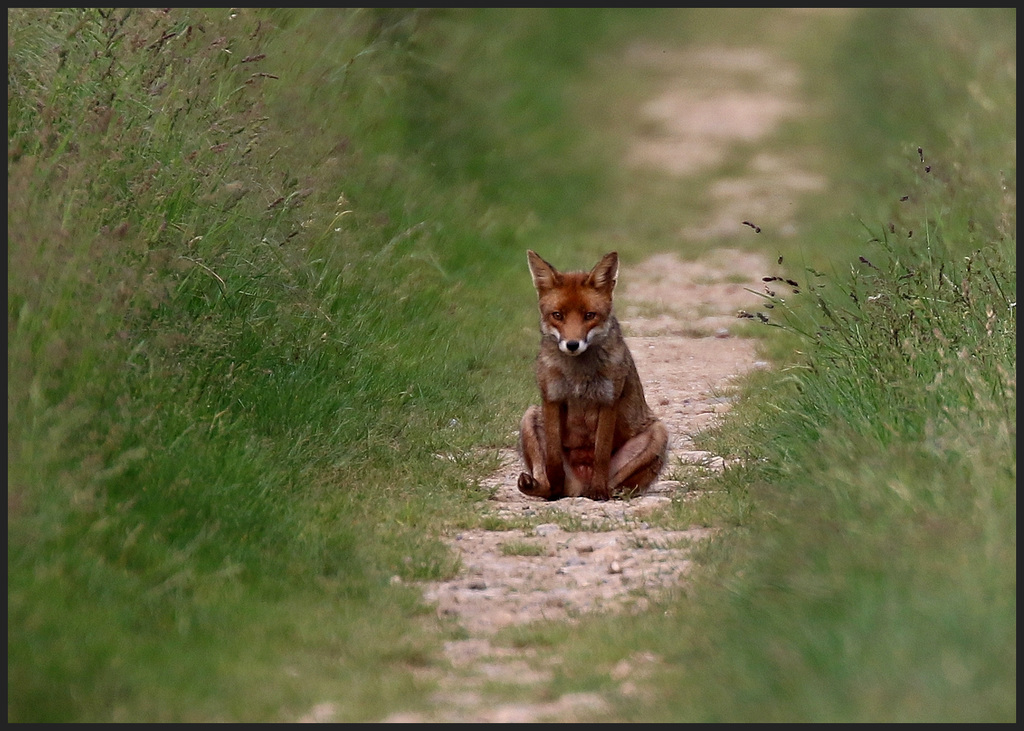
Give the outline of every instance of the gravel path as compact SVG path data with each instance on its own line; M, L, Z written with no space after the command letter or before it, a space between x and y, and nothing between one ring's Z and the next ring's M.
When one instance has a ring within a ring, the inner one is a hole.
M453 537L450 544L460 553L464 570L457 578L424 586L425 599L464 628L465 638L447 643L445 652L450 670L439 676L434 708L428 713L396 712L386 722L508 722L575 721L598 719L607 702L596 694L574 694L536 702L543 694L526 692L552 678L552 670L534 661L529 649L513 649L491 640L497 630L538 619L573 621L585 613L642 609L652 595L686 581L690 547L710 535L710 528L668 531L647 523L646 516L675 498L687 499L680 483L667 479L657 483L643 497L600 503L581 497L550 503L524 496L515 487L520 467L516 453L507 451L504 467L484 481L496 491L486 510L495 525L513 526L511 530L467 530ZM747 289L760 290L773 262L735 249L715 248L701 260L686 261L672 253L658 254L643 262L623 262L615 304L651 406L671 431L669 476L682 462L720 469L722 458L694 450L691 438L729 408L729 388L734 376L765 365L757 360L754 341L735 336L738 310L755 311L762 300ZM626 64L665 80L663 92L641 108L643 134L636 139L627 162L663 175L687 176L713 168L736 143L752 144L772 133L779 122L802 111L795 97L797 73L759 49L704 48L678 53L638 46L627 54ZM757 153L755 143L745 172L713 183L706 218L680 234L681 240L711 242L712 246L740 232L755 236L749 221L781 231L794 224L785 217L794 197L823 183L782 158ZM638 653L611 672L624 695L658 658ZM492 683L524 686L521 702L495 702L486 689Z

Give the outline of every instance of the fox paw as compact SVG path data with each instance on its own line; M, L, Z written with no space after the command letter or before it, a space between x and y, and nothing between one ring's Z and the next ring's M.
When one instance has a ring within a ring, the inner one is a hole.
M523 472L518 479L518 488L523 494L536 497L548 498L551 489L542 485L529 473Z
M528 473L522 472L518 479L518 489L524 494L529 496L536 497L551 501L560 499L565 496L563 486L559 484L558 486L554 487L539 480Z
M610 491L606 486L604 487L592 486L584 495L595 501L605 501L610 500L612 496Z

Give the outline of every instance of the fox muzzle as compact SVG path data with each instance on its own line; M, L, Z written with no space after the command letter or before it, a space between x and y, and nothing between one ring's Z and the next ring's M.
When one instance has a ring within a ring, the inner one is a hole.
M588 343L584 340L563 340L559 339L558 346L562 352L572 356L577 356L584 352L588 348Z

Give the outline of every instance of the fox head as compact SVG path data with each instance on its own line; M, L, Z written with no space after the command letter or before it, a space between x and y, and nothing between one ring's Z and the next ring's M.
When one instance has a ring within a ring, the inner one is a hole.
M530 249L528 253L528 263L539 300L540 328L543 336L553 338L561 352L574 357L582 354L593 344L599 342L611 327L612 295L618 272L618 256L616 252L607 253L590 272L560 272Z

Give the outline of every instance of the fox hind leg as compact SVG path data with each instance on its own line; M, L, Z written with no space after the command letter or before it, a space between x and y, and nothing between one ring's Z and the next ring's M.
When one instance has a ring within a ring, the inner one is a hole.
M526 469L518 477L518 487L520 491L527 495L545 498L550 497L550 489L544 469L544 456L543 423L541 409L536 406L530 406L525 413L521 421L519 437L519 451Z
M518 477L518 490L527 495L552 500L562 496L561 486L552 486L547 475L546 464L546 446L543 410L535 405L528 408L521 421L519 439L519 451L526 469Z
M655 481L667 462L668 431L662 422L656 421L647 429L626 442L620 449L613 454L609 468L609 488L614 491L619 489L636 490L642 491Z

